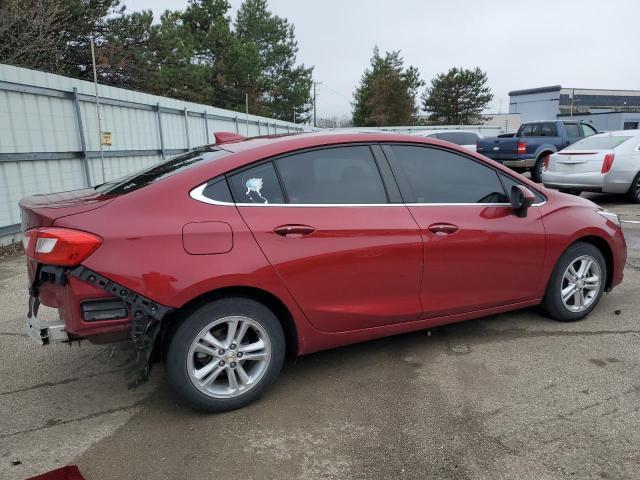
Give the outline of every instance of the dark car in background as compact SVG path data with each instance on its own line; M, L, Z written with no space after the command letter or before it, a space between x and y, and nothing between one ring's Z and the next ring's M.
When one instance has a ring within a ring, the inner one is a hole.
M531 171L531 177L536 182L540 182L545 158L549 155L561 150L574 143L597 132L592 126L584 122L572 121L542 121L523 123L513 137L486 137L477 142L477 152L521 173L525 171Z

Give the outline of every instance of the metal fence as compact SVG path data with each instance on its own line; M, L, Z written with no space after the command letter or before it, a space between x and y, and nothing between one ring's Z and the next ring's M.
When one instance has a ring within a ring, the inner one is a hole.
M97 124L96 105L93 83L62 76L0 64L0 244L9 243L20 230L19 199L27 195L66 190L95 185L156 163L167 157L181 153L195 146L213 142L213 132L230 131L249 136L306 131L308 127L296 124L108 86L99 86L102 131L111 132L111 146L103 146L104 176L100 154L101 137Z

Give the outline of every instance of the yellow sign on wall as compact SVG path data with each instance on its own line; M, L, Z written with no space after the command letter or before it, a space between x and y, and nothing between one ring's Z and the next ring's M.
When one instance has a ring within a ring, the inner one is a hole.
M111 146L112 144L112 136L111 132L107 132L105 130L101 135L101 142L103 146Z

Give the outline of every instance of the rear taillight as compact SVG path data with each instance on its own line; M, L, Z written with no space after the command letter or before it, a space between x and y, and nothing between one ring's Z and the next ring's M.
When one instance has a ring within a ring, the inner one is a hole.
M86 232L65 228L43 227L27 230L24 235L23 244L27 255L40 263L51 265L70 266L78 265L96 250L102 244L102 238Z
M603 174L608 172L611 170L614 159L614 153L609 153L605 155L602 166L601 173Z
M524 142L518 142L517 145L517 153L520 154L526 154L526 143Z
M550 155L545 155L547 156L543 157L543 169L546 170L548 169L550 159Z

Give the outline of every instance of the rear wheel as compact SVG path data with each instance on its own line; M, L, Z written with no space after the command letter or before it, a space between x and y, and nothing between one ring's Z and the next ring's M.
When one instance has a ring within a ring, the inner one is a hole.
M601 252L594 246L587 243L579 242L570 246L559 259L552 273L542 305L546 314L559 321L575 321L584 318L595 308L602 296L607 276L607 269L605 260Z
M544 167L544 159L549 154L543 154L537 159L535 164L531 171L531 177L534 182L538 183L542 183L542 175Z
M202 306L189 315L177 329L169 344L165 361L168 380L173 389L190 404L199 409L211 412L220 412L243 407L258 398L277 377L283 363L285 350L285 337L280 323L271 310L264 305L249 298L238 297L218 300Z
M634 179L626 195L629 202L634 203L640 203L640 173L638 173Z

